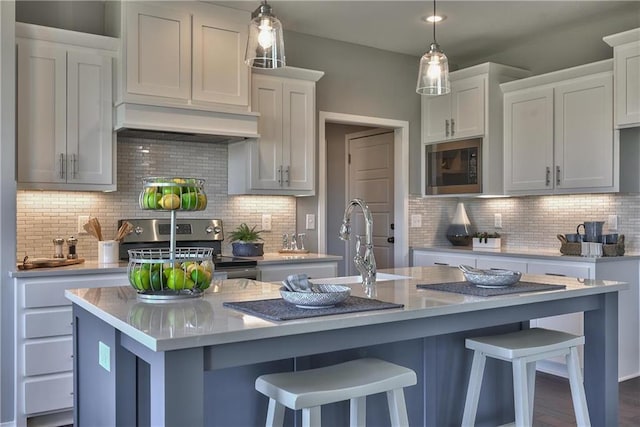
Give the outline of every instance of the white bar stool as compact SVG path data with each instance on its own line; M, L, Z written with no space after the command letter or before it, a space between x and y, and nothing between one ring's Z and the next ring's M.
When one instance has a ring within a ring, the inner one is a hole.
M564 355L566 359L574 409L578 427L591 426L590 422L578 355L577 346L584 344L584 336L578 336L558 331L536 328L506 334L466 339L466 347L475 351L468 387L462 423L463 427L474 426L485 363L487 356L506 361L510 361L513 365L514 399L516 427L532 426L536 365L536 361Z
M350 400L350 427L364 426L366 417L366 396L382 392L386 392L392 426L403 427L408 426L408 419L404 397L403 387L417 384L417 377L413 370L378 359L364 358L326 367L294 372L288 372L262 375L256 379L255 389L270 398L266 422L266 426L282 426L285 406L294 410L302 409L302 426L307 427L319 427L321 423L321 405L347 400Z

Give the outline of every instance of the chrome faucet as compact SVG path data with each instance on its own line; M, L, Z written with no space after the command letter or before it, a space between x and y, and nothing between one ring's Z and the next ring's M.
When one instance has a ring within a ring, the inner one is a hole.
M366 222L365 229L365 235L364 252L362 255L362 247L361 236L357 235L356 238L355 255L353 259L355 265L362 277L362 283L366 294L370 297L374 297L376 292L375 286L377 269L373 249L373 219L370 209L364 200L357 198L350 200L345 210L342 224L339 231L339 236L341 240L348 241L351 233L351 226L350 221L353 208L358 205L362 210Z

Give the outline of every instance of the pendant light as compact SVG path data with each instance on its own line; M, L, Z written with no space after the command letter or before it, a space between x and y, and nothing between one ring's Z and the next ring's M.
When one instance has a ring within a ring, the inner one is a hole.
M442 95L450 92L449 72L448 61L446 55L442 51L436 41L436 23L434 18L433 22L433 41L430 46L430 50L421 57L416 92L422 95ZM434 17L436 14L436 0L433 1Z
M273 69L285 66L285 57L282 25L275 15L273 15L271 6L264 0L262 4L252 13L252 19L249 25L249 32L245 57L245 63L254 68L260 68Z

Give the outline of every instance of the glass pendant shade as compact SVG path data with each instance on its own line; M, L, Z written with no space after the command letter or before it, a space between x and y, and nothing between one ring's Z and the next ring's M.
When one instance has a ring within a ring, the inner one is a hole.
M281 23L271 12L271 7L264 1L252 15L252 19L249 25L249 32L245 57L245 63L254 68L260 68L273 69L282 67L286 65L284 48L283 31Z
M450 92L449 71L448 60L446 56L435 42L430 45L430 50L421 57L416 92L422 95L442 95Z

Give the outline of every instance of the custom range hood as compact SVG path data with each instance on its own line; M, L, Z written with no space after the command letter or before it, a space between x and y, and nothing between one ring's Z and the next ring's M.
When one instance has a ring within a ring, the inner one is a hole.
M188 105L178 107L172 106L151 105L139 103L124 102L115 107L114 130L118 132L119 136L150 139L212 143L228 143L251 138L258 138L258 123L259 113L235 110L223 111L212 111Z

